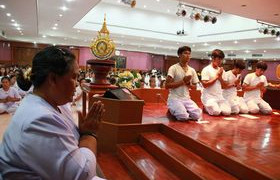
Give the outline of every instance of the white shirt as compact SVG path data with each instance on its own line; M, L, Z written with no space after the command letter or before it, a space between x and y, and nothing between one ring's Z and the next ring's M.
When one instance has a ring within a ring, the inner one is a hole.
M3 141L0 145L0 173L4 179L5 175L9 175L10 179L53 179L68 180L81 179L85 180L94 179L100 179L96 176L96 158L92 151L87 148L79 148L79 134L77 126L74 124L72 116L68 106L59 106L61 113L56 110L48 103L44 99L32 94L28 94L23 100L13 117L4 135Z
M83 91L82 90L79 84L76 88L76 89L73 99L74 99L81 95ZM82 106L82 98L81 98L77 101L76 102L77 107L78 106Z
M257 76L254 71L253 73L251 73L246 75L243 83L244 83L250 86L256 86L258 83L263 82L265 87L266 85L267 87L268 83L266 77L264 75L258 76ZM260 89L254 89L256 90L249 91L245 91L244 94L244 100L247 101L254 99L258 99L261 98L261 93Z
M205 102L209 99L211 99L213 98L217 100L224 100L223 96L223 92L220 81L218 79L215 83L208 87L203 89L202 92L201 100L204 102ZM201 80L205 80L207 81L215 78L220 68L219 66L217 69L213 68L212 63L211 63L202 70L201 75ZM222 76L224 79L224 76L225 72L224 71Z
M229 84L233 84L240 76L240 75L239 73L236 77L233 73L232 70L228 70L230 71L225 72L224 77L224 81ZM233 97L237 96L237 88L235 87L231 87L227 89L223 89L223 97L227 99L231 97Z
M2 88L0 88L0 99L6 99L8 96L14 98L21 98L21 97L18 92L14 87L9 87L8 91L6 91ZM17 102L9 102L5 103L6 105L10 106L16 103Z
M192 77L190 81L193 84L195 84L199 82L196 72L192 67L188 66L187 67L187 72L184 71L184 70L179 63L176 63L169 68L168 72L168 76L172 77L174 80L174 82L182 81L185 76L191 75ZM169 90L169 94L168 99L179 98L190 98L188 86L180 86L176 88L170 88Z

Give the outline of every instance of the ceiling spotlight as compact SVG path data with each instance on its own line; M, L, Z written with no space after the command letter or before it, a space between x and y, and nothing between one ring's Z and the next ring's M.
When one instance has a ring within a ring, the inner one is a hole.
M178 9L178 11L176 13L177 16L181 16L185 17L187 13L186 10L182 9Z
M196 20L200 20L201 18L201 14L197 12L198 13L192 13L190 16L190 18Z
M123 1L123 3L131 6L131 8L135 7L136 4L136 0L121 0L122 3Z
M203 19L205 23L206 22L209 22L210 18L210 16L206 15L205 15Z
M202 8L197 6L187 4L179 2L178 6L179 8L176 14L179 16L185 16L186 14L186 8L192 8L192 12L189 17L192 19L197 20L201 20L205 22L212 22L210 23L215 24L217 21L217 15L221 14L221 11L214 10Z
M280 36L280 32L279 32L278 28L280 28L280 26L279 25L275 25L273 24L267 23L257 20L257 23L259 23L263 26L261 27L260 27L258 31L263 34L267 35L271 34L270 35L278 37Z
M212 17L212 21L211 19L212 24L215 24L217 22L217 18L216 17Z

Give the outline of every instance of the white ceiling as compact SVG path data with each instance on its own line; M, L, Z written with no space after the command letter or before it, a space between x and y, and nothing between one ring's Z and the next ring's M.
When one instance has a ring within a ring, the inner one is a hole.
M182 0L181 2L207 9L220 11L223 13L217 16L218 20L216 24L206 23L202 21L195 21L189 18L192 8L186 8L188 14L183 18L176 15L179 2L174 0L137 0L136 8L131 8L117 0L16 0L0 0L0 5L6 5L4 9L0 7L0 30L4 31L6 35L6 40L12 40L65 45L82 46L88 46L102 26L104 15L106 13L108 29L112 38L116 44L117 49L147 52L159 54L172 55L176 55L177 48L183 45L187 45L191 46L193 51L192 56L198 58L207 58L207 53L212 51L215 47L223 50L228 54L237 54L234 58L257 59L280 59L280 40L270 35L264 35L259 33L258 28L262 26L256 21L257 19L269 23L280 25L280 0L229 0L225 1L219 0ZM177 30L181 30L184 22L185 37L176 35ZM13 18L19 25L20 30L16 30L15 22L10 22ZM252 54L262 54L262 57L252 57ZM59 8L66 6L69 10L64 11ZM10 18L5 13L11 13Z

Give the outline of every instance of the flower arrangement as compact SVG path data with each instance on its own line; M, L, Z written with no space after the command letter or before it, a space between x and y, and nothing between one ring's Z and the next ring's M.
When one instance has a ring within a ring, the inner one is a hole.
M128 71L124 71L124 72L118 74L118 78L117 85L120 87L124 87L130 89L139 88L140 86L140 81L142 78L140 74L134 71L132 72Z

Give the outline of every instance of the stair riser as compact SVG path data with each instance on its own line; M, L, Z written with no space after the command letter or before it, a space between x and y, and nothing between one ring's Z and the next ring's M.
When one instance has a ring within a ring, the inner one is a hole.
M130 171L137 180L150 180L145 174L145 173L140 170L133 161L134 160L130 159L128 155L123 151L119 148L117 148L117 152L118 156Z
M238 162L216 151L205 145L174 130L166 126L162 126L160 132L161 130L161 133L173 140L187 149L198 155L209 162L226 171L233 175L239 179L244 180L248 180L248 178L252 179L265 180L271 180L268 175L263 174L260 172L250 168L245 165Z
M201 178L183 165L181 162L179 162L175 159L163 151L161 149L145 138L141 136L140 139L140 143L144 148L147 151L157 159L166 167L172 171L175 174L182 179L189 180L199 180L203 179Z

